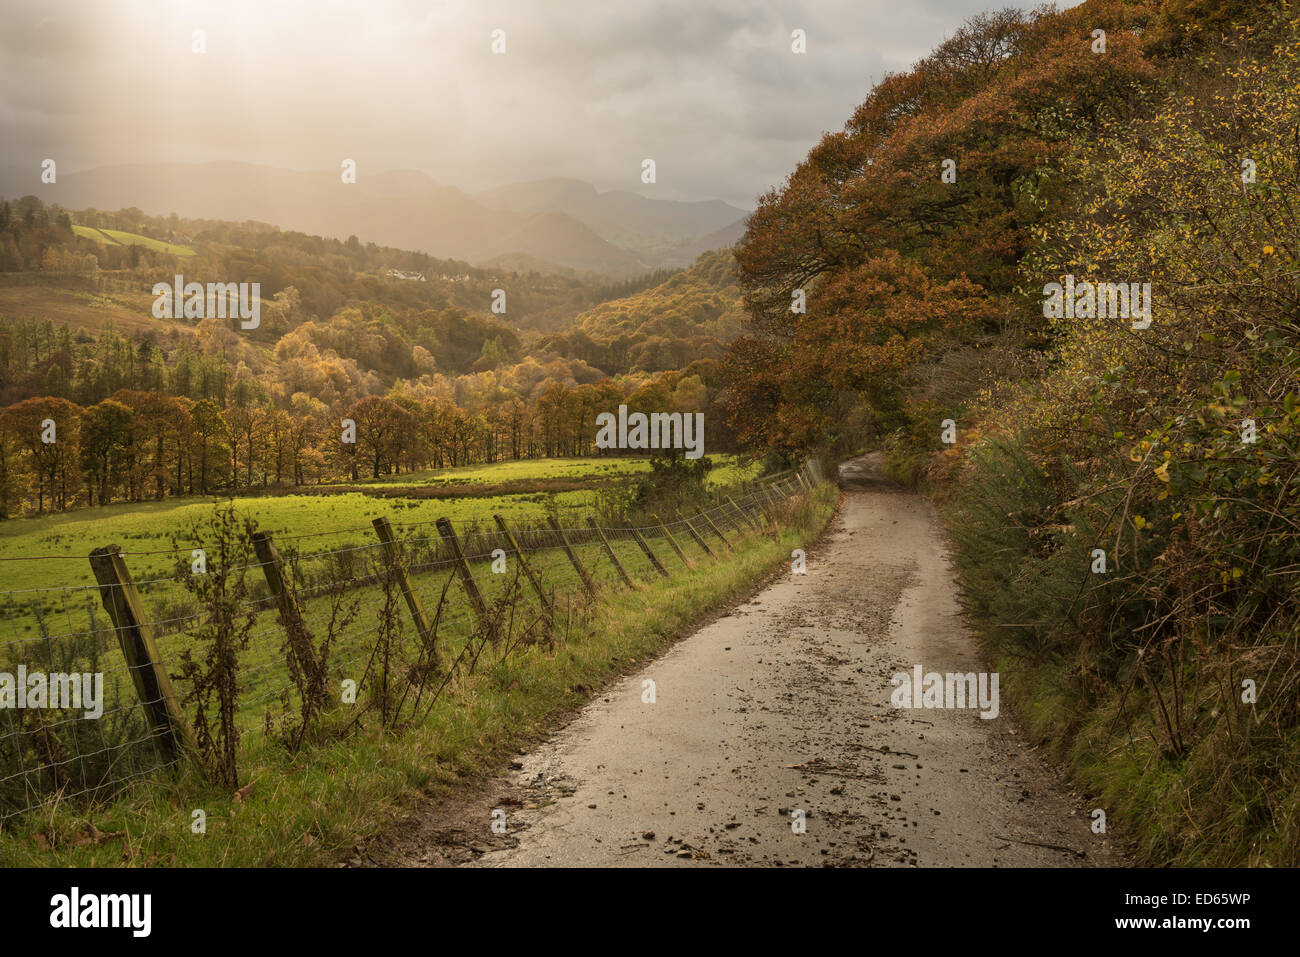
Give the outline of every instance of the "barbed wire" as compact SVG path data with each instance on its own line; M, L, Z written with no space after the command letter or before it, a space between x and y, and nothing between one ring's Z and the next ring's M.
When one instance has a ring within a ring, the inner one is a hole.
M703 543L710 535L732 547L721 528L743 538L776 528L770 512L775 503L806 490L791 471L747 486L747 493L656 525L605 524L538 526L399 538L395 557L382 540L282 558L283 578L295 592L297 626L329 644L329 674L339 678L347 669L363 688L380 642L398 640L388 651L414 666L428 650L397 589L397 569L424 600L437 645L458 663L487 623L505 615L508 632L526 633L562 599L591 602L596 588L622 585L621 576L659 575L658 565L677 569L720 554ZM166 702L144 700L136 672L147 665L170 675L179 699L194 706L186 668L201 642L195 634L209 618L201 602L186 587L191 577L178 576L101 584L61 585L0 592L0 618L10 635L0 640L0 668L45 668L48 675L95 672L101 681L98 718L86 718L86 709L0 710L0 824L37 807L67 801L93 800L131 780L177 764L150 709ZM237 606L252 617L238 668L240 693L238 721L246 734L262 735L278 699L289 713L301 692L290 661L283 605L264 583L255 580ZM134 587L146 619L135 623L155 636L155 660L132 665L125 654L122 635L107 609L112 591ZM503 554L521 559L510 576L481 571ZM351 531L375 531L371 525L279 538L286 541ZM272 563L256 561L225 570L243 576ZM644 553L650 541L671 545L673 556ZM345 604L349 612L342 628L336 615ZM178 549L121 554L177 554ZM437 522L404 523L407 530Z

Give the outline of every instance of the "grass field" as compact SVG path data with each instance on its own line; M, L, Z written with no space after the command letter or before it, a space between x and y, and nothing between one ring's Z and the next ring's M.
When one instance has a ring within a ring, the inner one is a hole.
M86 635L111 655L117 652L101 630L107 625L88 555L94 547L119 545L151 620L171 623L193 612L193 599L176 583L177 574L189 566L194 548L214 549L200 526L227 500L220 497L189 497L152 502L120 504L0 522L0 654L16 666L21 654L33 663L55 657L54 649ZM271 534L285 559L296 560L300 576L317 580L353 571L339 568L344 560L373 561L378 540L371 524L375 518L388 518L398 538L433 562L442 543L434 524L442 517L450 520L473 556L476 542L498 534L494 516L499 514L519 531L546 530L546 516L554 515L564 527L582 528L588 516L598 514L598 493L590 488L567 491L477 495L453 492L443 497L379 497L354 491L325 494L275 494L234 499L235 512ZM636 474L649 468L647 460L559 459L464 467L402 477L403 486L453 483L460 489L560 478L597 480ZM718 480L750 478L750 468L733 462L721 462L710 475ZM622 560L635 569L646 561L632 541L615 541ZM561 579L574 574L553 548L538 560L540 568L555 564ZM380 602L376 589L359 591L364 614L372 615ZM257 597L266 597L266 584L257 573L252 582ZM262 630L268 648L277 629L273 622ZM315 615L320 609L308 601L307 611ZM164 636L173 626L163 625L159 630Z
M418 490L447 484L448 495L436 497L381 497L357 491L242 496L231 503L237 515L269 533L303 585L375 574L381 566L372 519L387 518L412 557L432 568L446 560L446 550L434 523L448 517L483 579L489 601L504 583L486 567L498 531L493 516L502 515L527 543L547 540L546 517L555 516L564 527L582 529L588 516L599 514L596 487L603 480L645 472L648 460L560 459L504 463L401 476L401 485ZM217 553L202 526L227 500L219 497L189 497L152 502L128 503L0 522L0 662L67 671L72 665L55 660L61 655L121 657L103 612L101 598L88 558L91 549L112 544L121 548L145 610L170 658L194 647L179 624L196 611L194 600L176 579L189 565L194 547ZM532 560L545 579L571 584L576 574L553 542ZM593 487L557 492L490 493L504 484L516 486L559 479L590 482ZM257 643L262 661L274 661L281 631L272 614L260 622ZM618 557L631 569L654 573L632 539L611 534ZM372 585L354 591L363 620L372 620L383 603L382 588ZM575 546L602 574L613 574L599 545L588 540ZM711 473L717 480L738 480L753 475L749 467L725 460ZM319 626L327 613L325 600L306 596L303 605L308 618ZM268 593L262 574L249 572L254 598L264 601ZM133 702L130 684L119 680L111 696ZM358 655L368 639L364 633L348 638ZM266 677L273 682L284 677L269 667ZM430 591L423 600L436 604L440 595ZM453 631L467 622L449 622Z
M144 554L172 548L175 537L187 562L189 549L203 544L192 540L191 531L223 497L214 496L119 504L0 522L0 592L93 584L87 557L92 548L115 543L123 548L133 575L144 580L174 573L177 555ZM459 528L494 526L492 515L499 512L510 522L540 521L553 509L566 517L563 524L581 524L596 502L594 491L526 492L489 497L381 498L355 493L311 495L308 488L305 494L242 496L234 501L238 511L278 538L310 534L299 546L305 551L324 551L374 539L368 528L374 517L386 517L396 526L410 526L447 517ZM650 467L645 459L538 459L413 473L360 484L374 487L453 484L497 485L504 482L564 478L611 478L644 472ZM709 478L711 485L729 484L756 477L756 469L734 462L729 456L717 456Z
M125 246L138 245L156 251L164 252L183 257L195 256L194 250L186 246L171 243L120 230L74 225L73 230L77 236L90 239L102 245L118 245Z
M529 459L416 472L405 475L365 481L361 484L380 486L404 486L423 482L427 484L457 484L467 482L493 484L514 481L566 478L607 478L628 476L649 471L650 459L620 457L611 459L591 458L563 458ZM745 463L733 455L709 455L713 463L706 482L711 486L727 485L756 478L760 470L756 463Z
M267 715L276 713L286 685L280 627L272 610L260 611L252 645L241 659L241 780L256 784L256 801L237 801L210 786L191 768L177 776L159 771L139 779L91 815L102 832L121 832L121 845L82 840L87 809L74 800L27 819L0 837L0 862L30 864L320 864L387 823L429 788L449 785L484 768L622 668L622 664L664 648L694 617L736 594L820 533L834 505L834 490L825 488L812 499L798 497L770 535L758 535L743 521L727 527L733 549L704 550L679 528L676 535L686 557L677 556L664 535L652 541L671 577L660 576L630 537L614 537L612 545L638 586L629 592L622 587L597 538L572 543L598 587L598 601L587 603L581 582L557 540L538 532L520 532L529 560L556 602L554 642L476 645L467 605L446 565L419 564L420 533L407 542L415 587L432 613L449 587L452 593L436 639L447 661L472 650L475 666L451 669L454 679L430 710L400 735L366 724L355 733L294 756L259 731ZM347 596L361 608L355 624L331 647L331 679L371 677L378 619L383 622L384 587L363 577ZM467 534L463 541L488 605L510 615L506 637L538 621L539 598L520 585L521 575L492 574L487 538ZM376 553L372 544L301 560L307 586L316 573L328 579L365 574L358 552ZM329 600L301 592L303 615L319 639L328 626ZM173 663L190 638L178 632L158 639L163 658ZM197 840L188 828L192 808L204 808L212 829ZM517 525L538 527L537 512L519 511ZM97 667L120 678L121 666L106 657ZM397 673L401 651L381 673ZM122 753L128 768L138 756L137 750ZM138 516L142 534L151 522L146 514ZM410 649L409 623L399 643ZM119 717L124 722L139 716L127 708ZM371 507L390 504L359 496Z
M649 461L645 459L548 458L544 459L530 459L420 471L397 476L365 481L366 485L454 484L466 483L493 484L516 481L562 478L599 478L625 476L649 470Z
M190 528L210 514L214 505L225 498L195 498L107 506L0 523L0 591L93 583L87 557L92 548L110 544L121 545L134 576L140 579L157 578L175 572L176 554L145 554L171 548L174 535L188 564L189 549L203 545L192 537ZM441 517L447 517L459 528L492 522L492 514L499 511L510 521L545 515L548 498L546 494L521 494L487 498L385 499L354 493L332 495L276 495L235 499L236 510L282 541L301 534L312 537L296 540L303 551L324 551L370 541L369 523L376 517L387 517L395 525L431 524ZM570 492L553 496L560 510L580 511L591 502L591 492ZM14 561L33 556L59 556L38 561Z

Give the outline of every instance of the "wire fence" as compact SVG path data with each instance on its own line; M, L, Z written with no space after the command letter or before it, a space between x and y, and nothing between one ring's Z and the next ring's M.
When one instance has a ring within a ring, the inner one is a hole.
M331 703L364 703L386 722L413 721L491 645L498 653L552 639L557 619L588 607L604 592L668 578L737 550L756 537L779 532L793 505L824 481L815 461L803 468L749 484L740 499L719 495L714 506L636 526L562 525L554 518L515 529L495 515L496 528L456 531L447 520L397 527L377 518L366 542L314 552L292 543L281 553L268 533L245 534L204 551L209 567L136 581L116 545L91 552L97 584L0 592L0 825L55 801L87 802L111 794L125 783L188 759L200 738L221 722L222 696L204 684L216 633L239 633L236 707L230 719L244 748L260 734L284 740L302 729L305 700L328 696Z

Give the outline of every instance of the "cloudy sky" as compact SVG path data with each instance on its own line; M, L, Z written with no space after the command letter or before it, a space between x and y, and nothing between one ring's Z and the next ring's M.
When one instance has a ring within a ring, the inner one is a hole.
M1013 0L816 0L762 4L751 0L366 0L357 3L334 0L6 0L1 14L0 165L25 166L53 156L62 172L127 162L236 160L297 169L336 169L346 156L364 170L419 169L448 185L475 190L515 181L562 176L672 199L721 198L749 209L760 192L780 182L825 130L838 129L875 81L918 60L972 14L994 6L1030 6ZM639 175L644 157L657 161L658 184L643 188ZM806 30L807 54L791 53L791 30ZM505 30L506 53L491 52L493 30ZM191 52L196 28L205 32L206 53Z

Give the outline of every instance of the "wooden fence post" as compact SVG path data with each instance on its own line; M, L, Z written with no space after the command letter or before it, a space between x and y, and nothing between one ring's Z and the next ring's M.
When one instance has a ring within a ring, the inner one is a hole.
M816 457L809 457L805 463L805 467L808 469L810 482L815 486L825 481L820 458Z
M372 524L380 540L386 560L402 591L411 615L421 639L424 648L428 650L431 664L437 667L439 660L433 629L428 619L419 596L412 586L407 571L403 562L388 517L378 517L372 520Z
M570 561L579 574L589 595L595 596L595 587L593 582L572 547L564 531L557 521L553 516L548 516L548 524L558 534L564 550Z
M761 526L745 512L739 506L732 497L728 496L727 501L731 506L740 516L747 526L754 528L756 530L761 529Z
M487 615L486 605L465 556L458 538L449 520L445 517L437 519L435 526L443 538L450 542L453 552L457 571L467 594L477 620L481 622Z
M161 658L152 632L145 618L141 601L118 545L110 545L92 550L89 557L101 594L101 600L118 633L119 642L140 701L165 750L174 756L184 749L196 749L193 730L184 716Z
M307 677L309 686L316 685L315 696L321 702L328 695L315 657L313 636L304 621L292 583L286 580L281 560L270 533L266 531L253 532L251 540L258 560L269 587L277 603L281 620L288 637L288 646L302 674Z
M539 598L543 607L549 616L553 611L552 606L542 585L527 559L514 534L500 514L494 514L494 519L499 528L506 537L519 560L522 568Z
M689 560L664 522L656 514L652 514L652 518L658 523L665 534L667 540L673 550L688 568L693 568L693 563Z
M770 505L775 523L779 524L780 513L779 511L785 498L787 498L789 493L785 489L785 483L783 482L778 486L773 486L769 491Z
M721 541L726 548L731 549L732 546L716 523L711 518L706 511L701 510L698 517L702 518Z
M651 562L654 568L665 578L670 577L667 571L652 551L649 546L636 528L629 527L629 530L639 546Z
M712 550L705 541L687 519L679 513L678 518L686 528L688 533L709 557L715 557Z
M587 516L587 525L598 535L608 557L612 563L626 586L635 589L635 585L614 551L603 531L592 516Z

